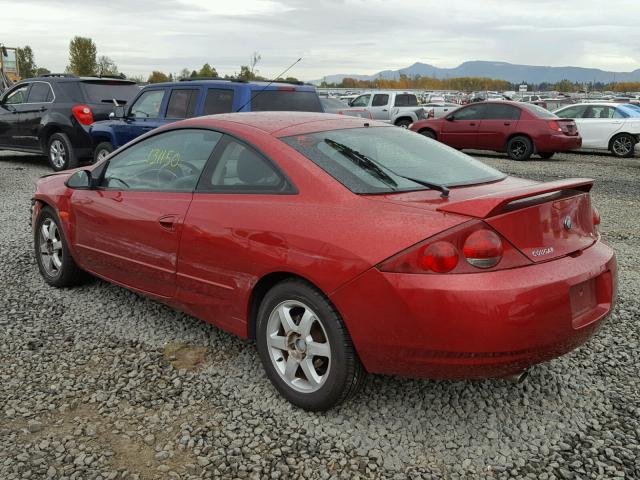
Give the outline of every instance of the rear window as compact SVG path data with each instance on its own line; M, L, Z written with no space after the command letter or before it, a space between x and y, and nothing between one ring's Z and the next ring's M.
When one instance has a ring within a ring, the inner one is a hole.
M317 92L313 91L270 90L261 91L259 89L252 91L253 98L251 102L252 106L252 111L296 111L319 112L323 112Z
M359 194L371 194L418 190L423 190L428 188L404 177L450 186L477 184L498 180L504 178L504 174L464 154L441 143L410 131L394 127L368 127L327 131L281 138L286 143L304 155L353 192Z
M528 110L536 116L540 118L547 119L554 119L559 117L551 112L539 106L532 104L522 102L520 106L525 109Z
M194 116L198 98L199 90L197 89L172 89L167 108L166 118L179 119L189 118Z
M135 83L102 81L97 80L95 81L84 81L80 82L83 91L85 96L85 100L89 103L113 103L114 98L121 104L127 103L137 95L139 91L138 87Z
M397 94L396 97L394 106L398 107L405 106L417 106L418 104L417 97L412 94Z

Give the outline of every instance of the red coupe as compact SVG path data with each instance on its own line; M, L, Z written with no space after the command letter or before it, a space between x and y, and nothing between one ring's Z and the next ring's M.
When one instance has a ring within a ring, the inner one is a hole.
M231 113L176 122L140 137L91 167L44 176L37 184L32 218L37 262L44 280L58 288L79 283L87 272L149 296L242 337L254 339L268 377L285 398L308 410L327 410L356 392L366 372L440 378L506 377L575 349L592 335L612 309L616 293L616 263L614 252L600 240L596 227L600 219L590 200L591 179L573 179L542 183L510 177L447 146L404 129L363 119L319 113Z
M579 149L583 143L574 120L563 119L537 105L519 102L496 101L475 103L458 109L444 117L415 122L410 129L458 149L472 149L505 152L514 160L526 160L534 153L545 159L551 158L554 153Z

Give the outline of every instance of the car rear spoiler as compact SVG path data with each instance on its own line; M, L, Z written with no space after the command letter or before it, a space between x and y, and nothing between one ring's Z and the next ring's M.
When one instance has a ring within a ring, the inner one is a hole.
M559 180L550 182L540 183L532 185L494 193L469 199L449 203L438 208L438 211L454 213L479 218L488 218L502 211L513 202L550 193L567 190L576 190L584 192L589 192L594 184L594 180L585 178L575 178L573 179Z

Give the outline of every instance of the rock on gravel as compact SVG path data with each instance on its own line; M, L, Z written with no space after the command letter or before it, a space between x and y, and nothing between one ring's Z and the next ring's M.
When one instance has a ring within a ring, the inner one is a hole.
M95 279L79 289L59 290L48 287L39 276L33 257L28 212L35 179L49 171L42 157L0 153L0 329L0 478L7 480L30 478L100 479L213 478L388 478L405 479L476 478L583 479L640 478L640 404L639 397L640 241L640 159L619 160L608 156L567 154L546 161L512 162L501 155L485 155L477 158L508 173L540 180L586 175L598 179L592 196L602 216L601 233L618 253L620 273L619 301L615 311L597 337L574 353L536 368L525 384L513 385L500 380L455 382L372 377L361 396L326 414L311 414L295 409L278 395L265 378L254 347L201 322L118 287Z

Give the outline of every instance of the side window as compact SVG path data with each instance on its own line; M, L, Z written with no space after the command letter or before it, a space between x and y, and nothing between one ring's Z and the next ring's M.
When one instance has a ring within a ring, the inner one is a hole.
M595 105L591 105L587 111L583 118L600 119L607 119L612 118L614 113L615 109L608 106Z
M171 92L167 109L166 118L179 119L189 118L194 116L199 93L199 89L173 89Z
M208 89L203 112L204 115L223 113L229 113L233 111L234 90L228 89Z
M477 120L483 118L485 106L481 105L472 105L472 106L461 108L456 110L452 116L454 116L455 120Z
M372 105L373 107L382 106L387 106L389 101L389 95L387 94L375 94L373 98Z
M9 93L5 98L4 103L13 105L17 104L26 103L27 92L29 88L29 84L26 84L19 87Z
M34 82L29 92L28 96L27 103L45 103L53 101L53 93L49 84L45 82Z
M352 107L367 107L369 103L369 100L371 95L367 94L368 95L362 95L353 100L351 104Z
M403 106L417 106L418 104L416 95L411 94L397 94L395 100L394 106L398 107Z
M504 104L490 104L485 106L485 111L483 115L483 119L494 120L517 120L520 118L521 112L518 108L510 105Z
M165 90L148 90L150 91L143 92L131 107L130 115L136 118L158 118L160 113L160 108L165 94Z
M193 191L202 171L214 148L222 136L220 132L198 129L180 129L161 133L137 143L111 158L107 166L102 187L120 190L163 191Z
M628 118L629 116L629 114L628 114L620 108L615 108L615 110L612 117L610 118Z
M574 118L583 118L583 115L588 105L581 105L569 107L559 112L554 113L559 117L571 119Z
M277 192L285 190L288 184L283 176L271 162L250 147L227 136L225 145L221 145L222 151L217 155L218 159L204 175L197 189L205 191L221 191L254 193L265 192Z

